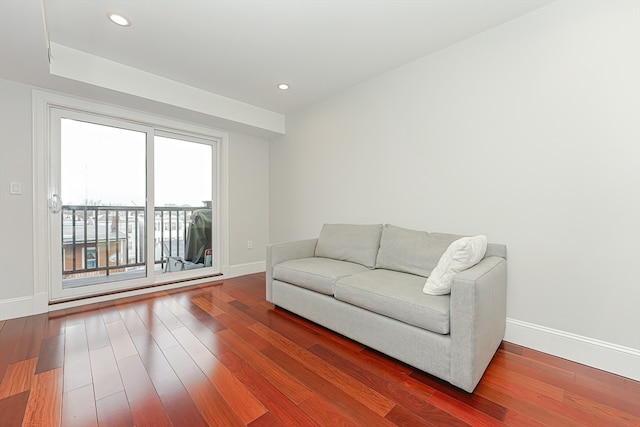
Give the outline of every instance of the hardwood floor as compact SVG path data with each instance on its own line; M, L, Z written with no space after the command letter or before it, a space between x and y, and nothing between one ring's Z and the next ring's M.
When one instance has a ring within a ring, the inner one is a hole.
M475 392L470 394L267 303L264 297L264 274L256 274L180 291L166 292L0 322L0 426L189 426L360 426L574 426L640 426L640 383L504 342Z

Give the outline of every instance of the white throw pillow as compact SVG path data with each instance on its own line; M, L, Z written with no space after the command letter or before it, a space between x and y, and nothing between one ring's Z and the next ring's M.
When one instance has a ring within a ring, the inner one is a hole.
M427 280L423 290L424 294L439 295L443 295L451 293L451 287L454 275L478 263L484 257L487 247L487 237L482 235L471 237L464 237L457 240L452 243L441 257L436 267L431 273Z

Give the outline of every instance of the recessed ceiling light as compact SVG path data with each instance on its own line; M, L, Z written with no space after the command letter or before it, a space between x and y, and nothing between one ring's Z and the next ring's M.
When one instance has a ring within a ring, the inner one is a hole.
M287 90L289 89L289 85L285 83L279 83L277 87L281 90Z
M131 23L129 19L122 15L115 13L111 12L107 14L109 20L118 25L121 26L127 27L131 25Z

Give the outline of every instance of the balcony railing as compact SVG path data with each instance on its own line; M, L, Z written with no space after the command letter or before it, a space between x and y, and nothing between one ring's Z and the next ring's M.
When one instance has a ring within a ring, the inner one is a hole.
M136 269L143 270L150 249L157 269L163 270L168 257L186 257L191 248L187 247L188 235L195 211L212 210L204 207L154 207L154 248L147 248L145 220L145 208L137 206L104 206L64 205L62 209L62 238L63 260L62 273L64 279L98 275L109 275L114 272L132 271ZM209 228L207 242L210 249L211 236Z

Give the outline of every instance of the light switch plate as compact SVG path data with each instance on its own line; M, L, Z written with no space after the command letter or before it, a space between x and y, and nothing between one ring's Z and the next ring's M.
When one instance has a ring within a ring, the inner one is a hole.
M22 183L13 181L11 182L10 183L10 194L14 195L18 195L22 194L21 188L21 184Z

